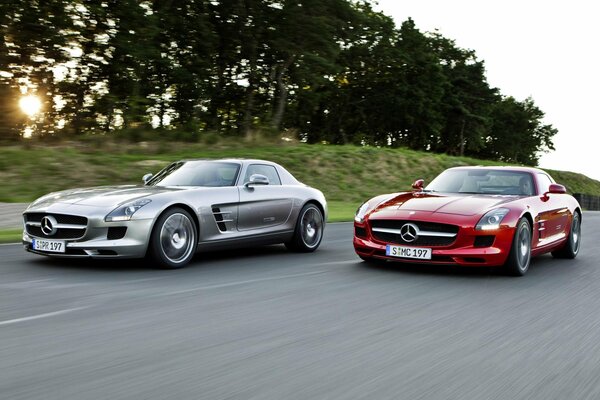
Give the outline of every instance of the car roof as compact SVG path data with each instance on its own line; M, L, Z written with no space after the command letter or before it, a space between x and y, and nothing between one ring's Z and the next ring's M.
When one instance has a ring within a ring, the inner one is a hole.
M472 169L495 170L501 170L518 172L541 173L547 174L546 172L538 168L533 167L515 166L461 166L457 167L448 168L452 170L457 169Z
M277 163L270 161L258 159L235 158L224 158L222 159L184 159L179 161L186 162L196 162L200 161L205 162L231 162L248 164L252 163L269 164L274 165L278 165Z

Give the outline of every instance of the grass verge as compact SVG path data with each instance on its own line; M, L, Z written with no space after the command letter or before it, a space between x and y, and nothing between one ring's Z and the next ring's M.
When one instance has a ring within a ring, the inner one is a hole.
M328 203L328 209L329 213L328 218L328 222L341 222L352 221L354 217L356 211L360 203L350 202L343 202L333 201Z
M107 140L92 142L68 142L50 145L35 144L6 146L0 146L0 202L29 202L46 193L69 188L121 184L136 184L141 182L141 176L148 172L155 173L171 161L189 158L219 158L236 157L265 159L277 162L285 167L301 181L322 190L331 205L331 221L351 218L355 209L365 200L377 194L409 190L414 179L423 178L427 183L446 168L464 165L507 165L502 163L401 149L330 145L286 144L254 144L245 142L220 144L157 142L121 143ZM558 182L564 184L571 193L584 193L600 196L600 182L577 173L547 170Z
M0 244L3 243L20 243L21 241L23 229L3 229L1 230L0 231Z

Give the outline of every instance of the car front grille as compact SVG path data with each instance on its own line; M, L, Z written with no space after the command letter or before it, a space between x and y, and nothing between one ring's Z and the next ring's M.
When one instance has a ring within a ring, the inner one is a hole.
M72 240L82 238L85 234L87 227L88 218L80 216L63 214L41 213L26 213L24 216L25 229L28 234L35 237L51 239L68 239ZM52 217L56 222L56 231L49 235L42 230L42 225L44 217Z
M375 239L382 242L412 246L447 246L453 244L459 229L458 226L447 224L420 221L404 220L371 220L370 223L372 234ZM417 233L415 240L406 240L402 237L401 230L406 224L410 224L416 227Z
M34 213L26 213L24 216L26 222L40 222L44 216L51 216L55 218L59 224L64 224L81 225L86 226L88 221L87 217L73 215L61 214Z

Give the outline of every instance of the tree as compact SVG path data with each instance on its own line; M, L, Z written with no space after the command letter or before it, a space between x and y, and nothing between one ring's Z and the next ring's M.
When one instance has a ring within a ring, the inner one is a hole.
M501 95L487 84L484 63L473 50L462 49L439 33L421 32L410 18L397 27L391 17L374 10L370 0L65 0L31 1L18 0L0 3L0 137L18 138L26 124L40 136L116 132L122 129L195 140L205 131L250 137L256 129L297 131L300 139L310 142L348 143L409 148L535 164L540 151L551 149L555 128L543 123L543 112L529 99L523 102ZM28 119L16 107L21 90L36 92L44 101L44 112L36 119Z
M453 41L442 36L438 33L434 33L431 38L434 50L439 58L446 81L443 109L445 121L437 142L432 145L433 150L461 156L473 153L485 146L484 139L489 130L491 122L491 106L499 100L497 90L489 87L485 75L485 69L483 61L478 60L474 51L458 48Z
M270 81L274 85L273 108L270 124L273 129L277 130L281 127L291 87L296 90L307 87L315 89L324 84L328 75L333 75L337 71L336 58L340 50L338 39L342 34L342 30L346 19L352 12L348 3L343 0L307 0L300 2L289 0L281 1L281 9L274 13L273 26L270 42L270 62L271 68Z
M9 101L1 107L9 111L9 122L16 124L12 127L3 130L13 131L22 126L25 121L14 114L17 90L36 95L43 103L43 115L26 123L40 135L54 135L56 131L56 124L61 119L55 103L55 97L61 94L54 78L54 68L68 59L68 54L65 50L70 39L70 30L73 21L66 17L65 3L61 1L30 1L18 0L2 4L1 17L2 38L0 45L0 65L2 90L8 97L2 101Z
M492 125L490 134L486 139L486 147L476 154L481 157L536 166L539 158L539 153L554 149L552 138L558 131L550 125L542 122L544 114L534 103L530 97L521 103L512 97L506 97L494 105L492 112Z
M432 144L437 142L444 123L443 110L443 100L447 81L437 56L432 50L431 41L417 29L413 20L409 18L400 26L398 48L401 54L400 62L402 66L401 73L398 79L402 82L397 112L398 116L398 130L392 134L392 145L406 145L411 148L424 150L431 149Z

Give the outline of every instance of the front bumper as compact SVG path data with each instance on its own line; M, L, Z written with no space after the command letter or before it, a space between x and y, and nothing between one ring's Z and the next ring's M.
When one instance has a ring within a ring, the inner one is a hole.
M355 251L359 256L406 263L417 264L471 266L499 266L505 263L510 252L515 231L515 227L504 226L492 231L477 231L471 226L460 226L456 239L453 243L447 246L412 246L411 247L432 248L432 260L422 260L407 258L394 257L386 255L386 242L380 241L374 238L367 223L362 224L355 222L355 232L353 242ZM493 243L489 246L483 247L474 245L477 236L489 236L494 235ZM357 236L357 231L361 232L362 236ZM397 245L403 244L393 243Z
M39 251L32 248L32 239L36 238L23 230L22 243L26 251L47 256L56 257L83 258L89 257L98 258L140 258L145 256L153 223L152 219L133 220L120 222L105 222L103 218L88 218L88 223L86 231L82 238L75 240L64 240L65 244L65 253L54 253ZM110 227L127 227L124 237L117 239L108 239L108 232ZM53 239L49 237L41 238L37 239Z

